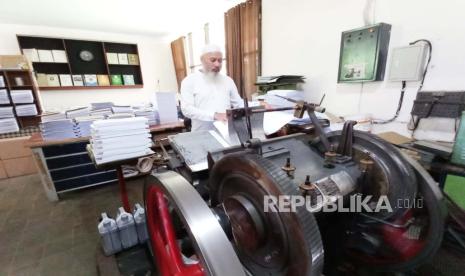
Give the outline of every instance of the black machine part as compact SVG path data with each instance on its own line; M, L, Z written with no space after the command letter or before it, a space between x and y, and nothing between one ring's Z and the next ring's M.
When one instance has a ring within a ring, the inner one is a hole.
M299 191L286 174L280 167L256 154L239 152L226 155L217 162L211 170L210 183L211 202L212 206L222 204L229 217L237 252L242 263L252 275L320 275L323 267L323 250L321 238L315 218L303 208L298 207L295 212L285 212L281 213L276 211L264 212L264 196L298 195Z
M370 194L375 196L387 195L390 204L393 208L393 212L382 212L375 214L380 218L387 219L390 217L394 217L405 211L409 206L398 206L397 202L400 198L413 204L417 191L416 176L411 166L407 165L405 159L399 150L389 143L374 135L359 131L353 131L353 149L352 158L359 161L367 156L372 160L374 169L369 175L365 185L361 189L362 194ZM341 131L335 131L326 134L331 145L338 146L343 136ZM324 154L324 146L317 137L311 144L322 154Z
M356 247L363 248L364 253L360 254L358 250L354 248L349 250L349 256L357 263L376 271L391 272L410 271L422 264L431 260L440 247L443 239L445 220L447 216L447 208L446 203L437 184L421 165L408 156L403 154L404 159L412 168L416 175L418 186L418 198L422 198L423 206L417 206L410 210L418 214L415 218L410 218L404 226L395 226L387 224L382 224L373 220L366 220L357 233L352 233L352 243L356 241Z

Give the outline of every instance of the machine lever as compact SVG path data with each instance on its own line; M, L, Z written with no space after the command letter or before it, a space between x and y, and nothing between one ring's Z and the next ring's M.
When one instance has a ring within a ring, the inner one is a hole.
M353 127L358 123L355 121L350 120L345 122L343 128L337 151L338 154L345 156L352 157L353 136Z

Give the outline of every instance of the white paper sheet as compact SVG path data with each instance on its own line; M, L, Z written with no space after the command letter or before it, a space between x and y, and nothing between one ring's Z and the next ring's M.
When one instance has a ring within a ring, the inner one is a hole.
M176 102L176 93L174 92L156 92L155 95L159 113L160 121L161 124L168 123L173 123L178 121L178 116Z

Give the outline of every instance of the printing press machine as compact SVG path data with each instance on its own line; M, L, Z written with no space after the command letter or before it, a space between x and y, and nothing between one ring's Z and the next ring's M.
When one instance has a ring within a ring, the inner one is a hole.
M160 275L355 275L362 270L385 272L410 271L431 259L440 247L447 209L437 184L419 164L392 145L372 134L353 130L354 121L346 122L342 131L325 132L315 115L315 111L325 112L321 106L304 102L297 102L294 108L296 118L308 114L314 125L315 135L298 134L266 139L261 128L263 113L277 111L246 107L228 111L229 131L229 145L211 132L183 133L169 138L174 153L165 152L166 165L148 177L144 189L145 208L151 248ZM386 198L393 209L389 211L369 212L360 209L355 212L325 212L326 207L342 197L343 206L348 206L357 195L363 198L369 197L368 206L375 207L380 198ZM289 196L305 196L305 205L296 205L294 212L278 210L278 202L266 200L272 197L289 199Z

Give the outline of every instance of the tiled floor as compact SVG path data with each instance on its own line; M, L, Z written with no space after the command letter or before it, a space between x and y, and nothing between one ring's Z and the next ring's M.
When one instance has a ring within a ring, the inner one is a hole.
M118 185L114 184L101 186L64 194L59 202L50 202L45 196L38 175L32 175L5 180L0 180L0 276L12 276L29 275L33 276L76 275L90 276L97 275L96 262L96 251L100 250L97 229L98 220L100 213L105 211L114 216L120 204ZM465 265L459 258L445 251L441 250L431 263L424 266L420 271L429 271L418 275L430 275L433 270L435 275L465 275ZM143 178L127 182L130 203L142 202Z
M118 188L116 184L107 185L64 194L59 202L50 202L45 196L38 175L31 175L4 180L0 180L0 276L7 275L39 275L43 276L54 275L83 275L88 276L97 275L95 253L100 249L98 241L97 224L101 212L105 211L114 216L120 204ZM143 178L127 182L130 203L142 202L142 194Z

